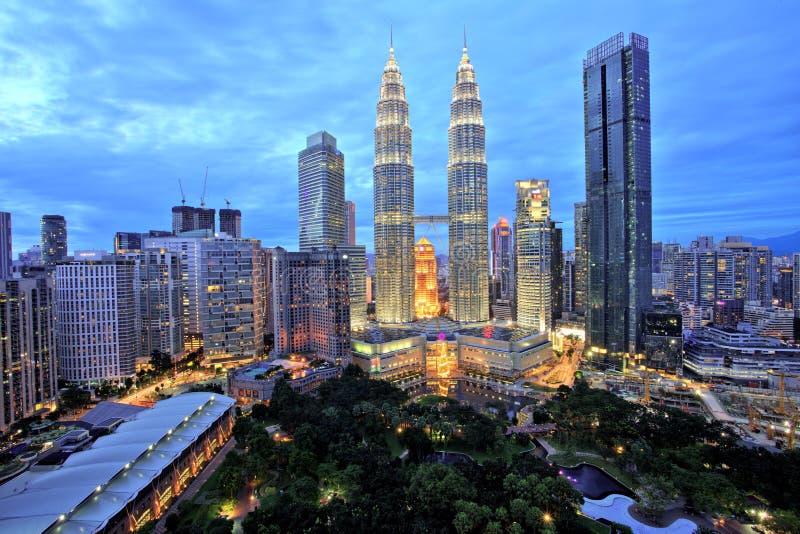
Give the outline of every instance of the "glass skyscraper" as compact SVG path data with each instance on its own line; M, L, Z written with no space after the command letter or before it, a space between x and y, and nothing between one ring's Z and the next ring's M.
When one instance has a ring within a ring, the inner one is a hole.
M345 229L344 156L337 148L335 137L323 130L307 137L307 148L298 153L299 219L299 247L301 251L308 251L315 247L319 248L324 247L328 248L345 243Z
M513 294L513 244L512 233L508 219L504 217L500 217L497 223L492 226L491 235L492 275L500 283L500 298L505 299L509 299Z
M488 216L487 167L485 155L485 129L482 118L482 105L473 67L470 62L465 41L462 58L459 64L450 109L448 180L450 314L453 320L465 322L487 321L489 317L488 272Z
M383 71L374 137L375 163L373 171L374 185L374 236L376 291L376 319L382 323L405 323L413 320L415 301L414 221L414 171L412 159L412 132L409 125L408 110L402 76L394 55L394 49L390 46L390 54Z
M650 307L652 296L651 260L652 250L651 214L650 88L648 39L632 32L628 45L620 33L588 51L583 67L585 124L586 184L588 227L588 298L586 314L586 333L590 359L601 360L614 367L622 367L624 354L636 354L641 347L643 312Z
M44 215L41 219L40 227L41 235L41 244L42 262L47 266L52 266L57 262L66 260L67 256L67 226L65 218L61 215Z
M586 307L588 275L588 215L586 202L579 202L574 204L574 229L575 251L575 261L574 276L575 280L574 293L574 311L579 314L583 315L586 311Z

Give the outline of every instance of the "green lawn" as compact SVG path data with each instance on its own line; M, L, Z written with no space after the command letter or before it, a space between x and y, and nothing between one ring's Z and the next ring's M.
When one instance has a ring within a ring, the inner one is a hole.
M446 449L447 452L458 452L466 454L470 456L479 463L482 464L489 460L500 458L509 463L514 455L524 451L533 448L533 444L520 445L511 440L507 440L504 450L499 452L491 451L484 452L478 451L467 446L463 442L451 441ZM437 451L445 450L442 446L436 446Z
M593 534L609 534L610 530L609 527L598 522L593 519L581 514L578 514L578 520L579 524Z

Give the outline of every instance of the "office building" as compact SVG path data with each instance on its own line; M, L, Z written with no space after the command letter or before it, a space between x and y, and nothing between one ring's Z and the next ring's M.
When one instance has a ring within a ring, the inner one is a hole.
M576 269L575 258L575 251L566 251L563 256L562 269L563 299L563 312L575 312L575 273Z
M703 380L723 380L753 387L765 386L769 382L770 372L784 372L788 375L800 374L800 348L791 347L777 339L731 329L707 326L693 330L684 343L684 369Z
M225 209L220 209L219 214L219 231L225 233L234 238L242 238L241 225L241 210L227 208Z
M204 346L204 364L228 366L255 358L264 353L264 319L261 315L265 280L263 258L258 240L233 238L225 234L214 235L208 230L183 233L177 236L145 238L144 248L164 249L178 254L181 273L185 349L191 351Z
M18 256L18 261L21 265L26 266L38 266L42 264L41 245L32 245L26 252L21 252Z
M0 382L0 432L6 433L14 423L31 416L55 409L58 395L55 344L55 311L53 278L42 274L26 278L0 279L0 374L3 378Z
M122 254L134 252L139 252L142 248L142 240L143 234L135 232L116 232L114 238L114 244L113 249L116 254Z
M416 243L415 259L416 265L415 274L416 278L415 293L416 304L415 307L417 319L421 319L439 316L438 287L435 251L433 244L427 238L423 237Z
M354 202L346 199L345 204L345 232L346 244L351 246L356 245L356 206Z
M574 204L574 229L575 251L575 284L574 311L580 315L584 315L586 311L588 284L588 255L589 251L588 238L589 223L588 218L588 211L586 202L579 202Z
M97 257L86 254L86 259L60 263L56 267L57 340L59 376L67 382L91 384L98 384L104 381L121 382L135 374L135 359L140 353L140 335L137 318L137 300L135 292L135 261L112 256Z
M540 332L549 332L552 323L553 297L552 265L553 229L550 218L550 193L548 180L517 180L516 215L514 231L515 238L516 280L516 319L519 326L535 328Z
M488 214L487 169L485 153L485 129L482 117L482 104L473 66L468 56L465 38L462 56L457 72L450 108L448 171L449 259L449 311L451 319L461 322L480 322L489 320L488 267Z
M496 224L492 225L490 242L492 259L491 264L491 273L493 278L499 281L500 286L499 295L499 299L509 300L513 298L514 285L513 274L514 270L513 247L513 241L511 227L507 218L501 216Z
M332 250L343 254L343 258L347 260L348 286L348 290L350 306L350 326L351 330L359 330L367 327L367 307L366 260L366 247L363 245L341 245Z
M57 262L66 260L68 251L67 246L67 224L65 218L60 215L44 215L41 219L40 225L42 262L47 266L52 268Z
M261 303L261 307L264 326L264 335L274 334L274 321L273 298L275 287L275 282L273 278L272 260L273 254L273 249L269 248L261 248L261 255L262 271L264 275L264 294Z
M772 270L773 256L771 250L765 246L754 246L748 242L744 242L741 236L727 236L724 241L717 244L718 249L728 251L732 254L733 268L734 296L749 301L759 301L761 306L768 307L772 305L773 289Z
M663 243L659 241L660 242L652 242L652 273L656 274L660 274L662 272L663 250Z
M740 322L744 321L744 301L740 299L735 299L729 298L716 301L714 305L713 325L717 327L724 328L736 329Z
M778 273L777 280L775 284L775 298L779 307L788 308L793 308L792 296L794 272L792 265L787 266L778 267Z
M264 324L261 305L265 288L260 241L253 239L237 239L221 234L214 238L202 239L200 243L199 296L199 315L203 346L203 365L234 366L264 355Z
M0 212L0 279L10 277L12 270L12 263L13 259L12 252L12 238L11 215L9 212Z
M792 260L793 271L797 275L793 275L792 284L792 307L795 311L795 317L800 319L800 253L794 253Z
M589 226L587 338L591 359L616 367L624 366L624 356L637 353L641 340L643 313L650 305L652 297L651 278L652 256L651 217L650 84L648 39L632 32L628 45L621 33L589 50L583 64L584 95L587 205Z
M374 185L374 234L376 299L376 319L382 323L406 323L413 320L415 303L414 290L415 279L414 244L414 170L412 158L412 133L409 123L408 105L399 67L394 56L394 50L391 46L389 56L383 71L374 135L375 153L373 173Z
M756 300L751 303L745 303L744 308L743 320L754 334L766 337L772 337L786 340L793 339L794 331L794 315L793 310L789 309L760 306Z
M561 318L563 307L564 292L563 269L563 254L562 250L563 236L563 232L561 228L557 227L555 221L550 221L551 241L551 258L550 262L551 268L551 314L554 321Z
M275 283L273 298L275 344L270 356L286 356L294 354L309 354L338 365L347 365L350 361L350 336L349 259L346 253L331 249L317 249L307 252L288 252L280 246L273 249L272 270Z
M140 344L142 352L141 357L147 360L157 351L171 356L174 362L183 356L184 341L180 257L178 252L150 248L137 253L131 253L126 256L135 262L135 289L137 297L141 340Z
M644 337L643 348L645 356L644 362L647 367L657 369L674 372L682 367L683 336L682 327L682 316L679 311L663 308L644 312Z
M197 230L198 226L197 215L194 207L185 205L172 207L172 230L173 234L177 235L181 233Z
M681 246L677 243L666 243L662 245L661 273L663 276L665 287L665 292L670 295L674 295L675 291L675 260L677 253L681 251Z
M323 247L328 248L345 243L344 155L338 150L335 137L323 130L307 137L307 147L298 153L299 229L299 245L301 252Z

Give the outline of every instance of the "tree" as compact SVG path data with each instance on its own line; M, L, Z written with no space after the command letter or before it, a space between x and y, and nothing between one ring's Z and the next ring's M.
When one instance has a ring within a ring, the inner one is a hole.
M257 420L262 421L266 420L268 416L268 408L265 404L261 403L257 403L253 405L251 412L251 417Z
M411 461L417 463L422 461L435 451L433 445L427 434L420 428L413 426L404 430L400 435L400 441L408 450L408 456Z
M173 368L173 364L171 356L156 349L152 352L150 362L157 374L161 374Z
M165 526L168 532L172 532L176 531L180 523L180 517L175 513L169 513L165 518Z
M776 510L765 520L765 526L776 534L790 534L800 532L800 517L794 511Z
M636 492L640 499L638 507L642 514L652 519L658 518L664 512L667 505L674 499L677 494L675 487L671 481L662 476L645 475L641 480L642 484Z
M85 408L91 402L91 396L89 392L73 385L61 392L61 403L63 407L71 411L79 410Z

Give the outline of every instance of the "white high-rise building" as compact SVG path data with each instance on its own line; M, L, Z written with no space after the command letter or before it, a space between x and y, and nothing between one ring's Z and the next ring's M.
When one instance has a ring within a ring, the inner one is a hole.
M144 246L148 248L162 248L179 254L183 291L183 305L188 333L185 337L187 349L194 350L200 343L204 348L204 364L225 365L252 359L263 354L264 342L263 296L266 281L263 271L263 257L258 240L234 238L226 234L215 236L209 231L196 231L168 237L146 238Z
M106 256L102 258L67 262L56 265L57 341L60 378L69 382L98 384L103 381L121 382L135 374L135 361L140 352L140 333L137 327L137 301L135 291L135 261L113 256Z
M550 220L550 193L548 180L517 180L516 218L514 231L515 237L517 321L520 326L537 328L541 332L549 332L552 321L553 296L552 291L552 238L553 226Z

